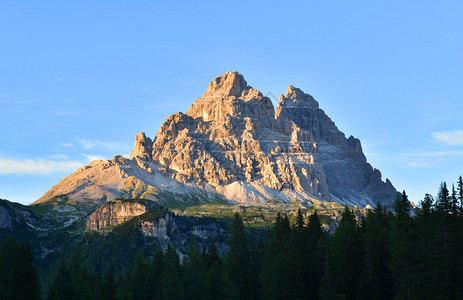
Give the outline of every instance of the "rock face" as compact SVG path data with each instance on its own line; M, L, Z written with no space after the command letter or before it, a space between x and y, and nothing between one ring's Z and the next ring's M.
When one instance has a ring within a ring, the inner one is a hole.
M108 226L117 225L122 223L133 217L143 214L153 207L157 207L156 203L152 201L119 200L113 200L107 202L101 206L94 212L90 215L86 224L86 229L91 230L97 230L102 229Z
M382 181L380 171L371 167L363 153L360 141L352 136L346 139L345 135L339 130L334 123L319 107L318 103L312 96L305 94L299 89L289 86L287 93L281 96L279 105L276 110L275 123L275 129L288 135L291 131L291 127L295 125L311 133L318 146L319 160L326 176L326 182L330 189L330 193L339 199L362 206L384 202L391 207L396 191L389 180Z
M41 226L39 219L35 215L29 211L22 205L13 203L7 200L0 199L0 229L14 229L21 225L35 229L39 229L39 226Z
M81 169L56 186L37 202L45 202L54 197L65 195L70 199L103 202L117 197L130 198L142 196L147 199L158 200L167 192L177 200L188 194L191 199L195 197L204 202L215 198L248 205L277 205L281 203L297 202L307 207L314 201L335 201L361 206L374 205L379 201L390 208L397 192L389 181L383 182L379 171L373 168L367 163L359 140L352 137L347 138L324 112L314 98L297 88L290 86L275 109L270 99L248 85L243 76L235 71L217 77L209 85L202 97L195 100L186 113L174 113L163 123L153 141L142 132L136 136L135 145L129 159L117 156L111 161L99 161Z

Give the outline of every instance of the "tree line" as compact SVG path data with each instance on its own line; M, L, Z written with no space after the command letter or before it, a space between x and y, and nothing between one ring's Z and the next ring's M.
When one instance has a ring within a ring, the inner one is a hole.
M457 183L450 188L443 182L435 199L427 193L418 210L412 208L405 192L398 194L395 203L395 214L389 212L379 204L358 221L352 209L345 208L340 222L334 234L329 236L324 232L316 212L306 220L299 209L295 222L290 222L288 216L279 214L269 230L265 241L254 242L250 240L240 215L235 214L229 228L228 251L222 258L214 241L201 248L191 242L188 253L181 255L172 244L165 252L159 251L147 258L139 251L134 262L120 274L91 274L83 263L79 250L75 250L71 258L59 265L55 278L47 292L46 299L379 299L463 299L463 204L463 181L461 175ZM5 261L1 260L0 287L10 299L27 299L14 297L15 282L15 269L23 268L10 261L8 271L4 273ZM9 241L4 242L1 251L28 256L28 264L32 265L32 257L27 244L21 243L8 250ZM36 276L30 289L23 288L22 292L31 291L29 295L41 295ZM27 285L22 277L21 285Z

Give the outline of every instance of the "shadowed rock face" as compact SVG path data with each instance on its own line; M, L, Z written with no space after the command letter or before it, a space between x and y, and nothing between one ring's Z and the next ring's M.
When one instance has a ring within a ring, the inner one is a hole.
M229 200L250 205L270 205L272 197L286 203L295 200L309 207L312 200L339 201L360 206L373 205L380 201L390 209L397 192L389 181L383 182L379 171L373 168L367 163L359 140L353 137L346 138L329 117L320 109L317 101L311 96L292 86L281 96L279 105L275 109L269 98L263 96L261 92L249 86L242 75L235 71L217 77L209 85L202 97L195 100L185 114L180 112L169 116L162 125L153 141L142 132L136 136L134 148L129 159L117 157L111 162L92 163L93 169L82 168L51 189L38 203L65 194L67 199L79 201L80 197L87 201L95 195L104 194L105 201L126 195L133 197L140 195L148 199L157 200L159 191L190 193L205 192L207 197L218 194Z
M299 89L290 86L286 94L281 96L279 105L276 109L275 122L275 130L288 134L294 124L311 133L317 145L321 165L326 176L326 181L331 194L340 199L362 206L369 204L375 204L379 201L391 208L396 192L389 180L382 181L380 171L371 167L363 153L360 141L352 136L348 138L338 129L334 123L319 107L318 102L309 95L305 94Z

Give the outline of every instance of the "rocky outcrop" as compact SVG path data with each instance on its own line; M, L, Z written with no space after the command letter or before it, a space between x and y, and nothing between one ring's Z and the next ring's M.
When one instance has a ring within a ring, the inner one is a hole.
M150 220L140 220L139 227L142 234L148 242L153 238L162 250L166 250L169 244L174 244L181 249L186 250L189 243L193 240L201 245L206 245L212 238L218 243L222 255L227 248L224 244L228 237L228 224L213 218L201 217L203 218L183 216L179 216L171 212L164 212L166 213L156 218L146 218Z
M270 99L248 85L243 76L235 71L217 77L209 85L202 97L195 100L186 113L176 113L168 117L153 141L142 132L136 136L134 149L128 159L117 155L112 161L96 161L64 179L35 203L47 203L52 199L65 197L70 201L81 201L100 204L115 198L144 198L165 203L180 202L184 205L203 203L209 201L227 201L249 205L275 205L294 203L309 207L314 200L333 201L360 206L374 205L379 201L390 209L396 192L390 181L382 182L381 173L369 165L363 153L360 141L352 136L347 138L324 112L313 97L292 86L281 96L279 105L275 109Z
M140 132L136 137L135 139L135 143L134 148L130 154L130 158L139 157L143 159L144 160L151 160L152 156L151 154L153 145L152 140L146 136L144 132Z
M0 229L15 229L18 227L23 226L28 227L34 229L39 229L39 226L41 226L40 221L37 217L23 206L19 204L8 201L9 200L0 199Z
M86 230L97 230L102 229L109 226L118 225L136 216L143 214L153 207L159 207L153 201L137 200L112 200L107 202L101 206L94 212L89 216L86 225Z

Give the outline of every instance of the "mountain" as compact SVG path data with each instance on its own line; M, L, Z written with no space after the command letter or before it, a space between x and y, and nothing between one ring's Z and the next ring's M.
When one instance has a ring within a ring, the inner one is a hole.
M212 202L239 204L249 206L279 206L291 203L307 207L324 202L337 202L363 207L380 202L390 209L397 192L389 180L382 181L380 171L371 167L363 153L360 141L352 136L347 138L324 112L313 97L290 85L275 109L270 99L248 85L243 76L235 71L216 77L209 85L202 97L195 100L186 113L176 113L166 118L153 141L142 132L136 136L134 149L128 159L117 154L111 161L97 160L69 175L33 204L59 204L63 206L86 206L93 209L110 200L140 198L156 201L166 207L180 208Z

